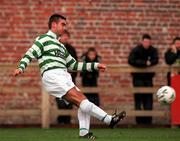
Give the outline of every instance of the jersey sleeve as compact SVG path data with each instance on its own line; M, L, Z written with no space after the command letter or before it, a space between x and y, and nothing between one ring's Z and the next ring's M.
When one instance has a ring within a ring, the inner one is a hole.
M42 55L43 45L36 39L34 43L31 47L32 48L29 48L23 57L20 61L18 68L22 71L26 70L25 69L30 63L33 59L37 59Z
M83 62L79 62L76 60L67 52L66 57L66 63L67 61L66 68L67 66L68 70L77 71L89 71L98 70L98 63L96 62L89 63Z

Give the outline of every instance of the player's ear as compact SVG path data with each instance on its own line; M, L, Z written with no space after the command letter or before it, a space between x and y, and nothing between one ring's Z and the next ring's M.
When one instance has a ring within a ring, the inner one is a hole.
M52 26L50 27L55 28L57 24L56 22L52 22Z

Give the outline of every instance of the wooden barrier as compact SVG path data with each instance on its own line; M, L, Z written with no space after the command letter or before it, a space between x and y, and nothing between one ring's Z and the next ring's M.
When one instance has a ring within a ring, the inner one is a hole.
M30 110L21 110L17 109L9 110L8 109L4 110L0 110L0 116L3 115L3 116L8 115L12 115L16 114L20 116L27 115L37 115L41 116L42 129L43 128L49 128L50 124L50 120L51 116L56 117L59 115L70 115L74 116L78 113L77 112L76 110L59 110L56 108L50 106L49 98L49 94L47 94L43 88L32 87L24 86L23 87L19 86L14 86L12 87L1 84L0 87L0 93L10 93L19 92L24 93L22 92L35 93L42 93L42 98L41 109L37 109L33 110L29 109ZM156 66L142 69L140 68L136 68L126 65L108 65L107 68L107 72L125 73L140 72L146 72L165 73L170 72L175 73L180 72L180 68L177 66L171 66L173 67L165 66ZM116 95L120 95L125 92L133 93L152 92L150 93L157 91L157 87L146 88L148 87L131 87L125 88L115 87L111 87L111 91L109 88L105 87L101 88L102 87L91 88L93 87L82 87L84 88L79 88L84 92L106 92L105 94L114 92ZM170 114L168 112L160 111L140 111L130 110L132 111L127 111L127 115L130 116L166 116ZM0 64L0 68L1 74L3 73L5 74L10 72L13 73L13 71L16 67L16 65L12 64ZM32 64L27 68L26 72L38 71L38 69L37 64ZM106 111L109 113L113 113L115 111L110 110Z

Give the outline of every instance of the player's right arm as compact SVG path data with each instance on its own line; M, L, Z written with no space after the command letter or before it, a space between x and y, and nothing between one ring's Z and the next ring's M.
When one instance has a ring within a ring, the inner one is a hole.
M66 50L66 59L67 65L66 65L68 69L68 70L77 71L90 71L97 70L104 71L106 70L106 66L107 65L96 62L87 63L85 62L80 62L76 61Z
M18 67L14 72L14 76L18 76L19 74L23 73L26 67L31 63L32 59L38 59L42 54L43 46L37 39L32 46L32 47L28 49L28 50L25 54L23 58L21 59Z

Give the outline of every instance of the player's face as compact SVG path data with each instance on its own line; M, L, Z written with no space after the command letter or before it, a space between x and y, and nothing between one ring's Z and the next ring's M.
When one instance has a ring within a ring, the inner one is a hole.
M56 26L56 31L57 35L62 35L64 31L66 28L66 20L61 19L57 22L55 28Z
M151 44L151 40L147 39L144 39L142 42L143 47L146 49L148 49L149 48Z
M180 49L180 40L176 40L175 45L175 46L179 51Z

